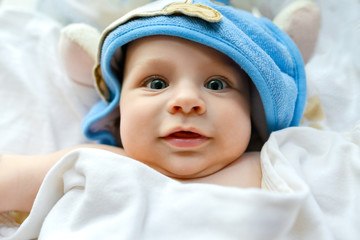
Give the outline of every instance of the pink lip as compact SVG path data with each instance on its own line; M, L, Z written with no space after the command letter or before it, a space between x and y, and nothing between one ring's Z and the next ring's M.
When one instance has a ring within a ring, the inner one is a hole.
M171 145L175 147L182 148L194 148L200 146L209 140L209 138L198 131L194 129L185 130L181 129L175 129L165 136L165 137L162 138Z

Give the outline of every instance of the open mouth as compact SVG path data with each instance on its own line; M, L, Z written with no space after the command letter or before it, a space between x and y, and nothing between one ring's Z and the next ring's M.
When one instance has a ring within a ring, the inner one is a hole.
M178 131L173 133L172 133L165 137L164 139L170 144L176 147L183 148L190 148L197 147L201 145L206 142L209 138L198 133L193 132L189 131Z

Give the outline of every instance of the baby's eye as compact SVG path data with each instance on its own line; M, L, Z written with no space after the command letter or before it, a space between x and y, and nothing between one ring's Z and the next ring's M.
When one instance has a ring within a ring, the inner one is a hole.
M211 79L205 83L205 87L211 90L217 91L222 90L227 87L227 85L226 81L221 78L213 78Z
M146 87L157 90L163 89L167 87L168 87L168 83L159 77L157 76L153 76L149 78L144 82L146 83Z

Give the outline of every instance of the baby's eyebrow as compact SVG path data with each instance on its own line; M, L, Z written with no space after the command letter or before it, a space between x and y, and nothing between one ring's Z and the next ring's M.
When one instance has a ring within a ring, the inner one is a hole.
M145 76L142 75L150 75L154 74L167 75L174 71L175 70L175 66L170 62L168 60L156 57L157 56L153 57L149 56L149 57L139 59L135 59L132 63L131 67L126 69L127 74L129 74L136 78L140 77L140 78Z
M143 59L140 61L135 61L135 66L138 67L147 67L149 66L157 68L171 68L172 64L167 60L161 58L155 57L148 57L144 59Z
M161 58L153 57L149 57L144 59L134 61L133 70L140 71L162 71L166 70L170 71L174 70L174 68L173 64L169 61Z

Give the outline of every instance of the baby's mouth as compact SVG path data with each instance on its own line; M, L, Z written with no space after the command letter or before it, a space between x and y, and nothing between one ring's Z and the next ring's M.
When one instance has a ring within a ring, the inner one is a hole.
M178 148L192 148L197 147L209 140L209 138L198 133L193 132L189 131L179 131L172 133L171 133L163 139L171 145Z
M176 132L169 135L168 137L179 138L189 139L194 138L199 138L203 137L203 136L197 133L192 132L188 131L178 131L180 132Z

